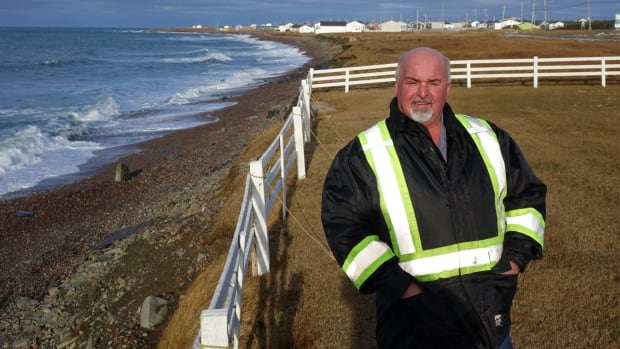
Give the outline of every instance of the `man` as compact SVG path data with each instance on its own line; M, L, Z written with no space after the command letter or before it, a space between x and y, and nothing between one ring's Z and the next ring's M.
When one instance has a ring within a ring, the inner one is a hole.
M337 154L325 179L322 203L322 220L327 239L338 262L361 293L376 293L377 321L376 336L379 348L511 348L510 327L510 310L517 283L517 274L524 271L529 261L542 257L544 230L546 186L536 177L514 140L504 131L487 121L453 113L446 100L450 91L450 64L447 58L433 48L420 47L401 55L396 73L395 98L391 101L389 118L362 132Z

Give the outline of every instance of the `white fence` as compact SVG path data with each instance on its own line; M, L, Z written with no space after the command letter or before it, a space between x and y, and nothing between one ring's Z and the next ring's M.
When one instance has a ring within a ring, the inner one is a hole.
M582 80L600 76L601 85L606 86L607 78L613 76L620 76L620 56L602 57L541 58L536 56L532 58L518 59L451 60L451 77L453 82L466 82L467 87L471 88L473 80L496 82L501 80L516 81L531 81L534 88L538 87L540 80L565 78ZM314 70L310 71L311 88L343 87L347 93L351 86L372 84L391 83L395 82L395 75L396 63L370 66Z
M251 162L239 216L225 265L208 309L202 311L200 317L200 330L193 345L194 349L239 347L240 320L242 305L242 290L247 268L251 260L253 275L262 275L269 272L269 251L267 218L279 197L282 204L282 216L286 219L286 179L296 162L298 179L305 178L305 167L304 144L310 140L310 119L311 115L310 100L312 89L344 86L347 93L350 86L394 82L396 63L371 66L318 70L310 70L306 79L302 80L297 104L274 140L259 160ZM452 80L465 79L469 88L473 79L511 79L532 78L535 88L540 77L576 77L601 76L601 85L605 86L606 76L620 75L620 57L545 58L531 59L477 60L452 61ZM567 62L572 64L559 65Z
M252 161L246 179L242 205L226 262L208 309L202 311L200 317L200 331L193 344L193 348L227 348L231 346L238 348L239 342L240 320L242 305L242 290L248 264L252 262L253 275L262 275L269 272L268 218L277 201L281 200L283 220L286 216L286 179L296 162L298 179L305 178L305 166L304 145L310 138L310 87L304 80L300 88L299 99L277 136L258 161Z

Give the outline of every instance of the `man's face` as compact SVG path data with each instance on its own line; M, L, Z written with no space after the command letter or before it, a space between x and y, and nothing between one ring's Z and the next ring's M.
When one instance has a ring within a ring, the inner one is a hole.
M441 120L442 111L450 90L450 84L448 81L447 68L444 61L436 52L425 49L410 52L401 62L399 69L399 77L395 85L396 94L400 111L414 120L423 124L427 127Z

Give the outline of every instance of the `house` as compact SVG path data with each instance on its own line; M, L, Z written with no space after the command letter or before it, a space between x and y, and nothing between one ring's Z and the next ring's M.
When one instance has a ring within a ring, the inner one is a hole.
M401 32L406 31L407 27L407 23L400 21L398 22L390 20L391 21L383 22L381 25L381 30L384 32Z
M614 28L616 29L620 29L620 13L617 13L615 17L615 24Z
M346 21L320 21L314 25L315 34L334 33L342 33L346 32Z
M304 34L314 33L315 32L315 28L314 27L307 24L302 24L304 25L299 26L298 31L299 33Z
M437 30L444 30L445 28L445 22L443 21L428 21L430 22L426 22L426 26L428 29Z
M533 24L529 22L523 22L517 27L521 30L529 30L540 29L540 27ZM543 26L541 23L541 27Z
M346 32L361 32L365 31L366 27L366 25L360 22L356 21L351 21L346 24Z
M510 18L505 18L499 21L494 23L494 29L499 30L506 28L518 27L521 23L522 23L520 19L515 17L508 17Z
M289 23L283 25L279 25L278 27L278 31L283 32L291 31L294 25L294 24L289 22Z

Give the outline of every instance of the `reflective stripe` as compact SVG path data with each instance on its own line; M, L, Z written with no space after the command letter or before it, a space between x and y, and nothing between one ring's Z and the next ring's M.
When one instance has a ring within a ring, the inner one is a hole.
M392 234L392 238L397 241L394 247L396 255L412 254L416 251L411 231L417 232L417 222L413 213L413 207L409 198L405 180L399 160L384 121L382 121L364 132L364 137L360 138L364 152L377 178L378 188L380 195L380 203L388 228Z
M378 236L374 235L366 238L356 245L349 255L342 268L347 275L353 282L358 289L359 289L365 280L385 262L395 256L394 255L387 244L379 240Z
M501 235L505 230L505 221L504 212L505 214L504 200L507 194L507 181L505 164L497 136L490 126L486 121L461 114L455 114L456 117L466 129L474 141L482 157L488 172L494 190L496 211L498 226L498 231Z
M541 245L541 248L544 244L544 238L545 222L541 214L537 210L530 208L513 210L506 213L507 230L512 231L519 232L530 237Z
M492 246L470 249L460 249L454 252L447 253L401 262L399 264L402 268L410 274L418 277L419 281L429 281L436 280L438 275L445 277L455 276L464 272L462 271L470 268L471 272L487 270L498 262L501 257L503 246L501 242Z

